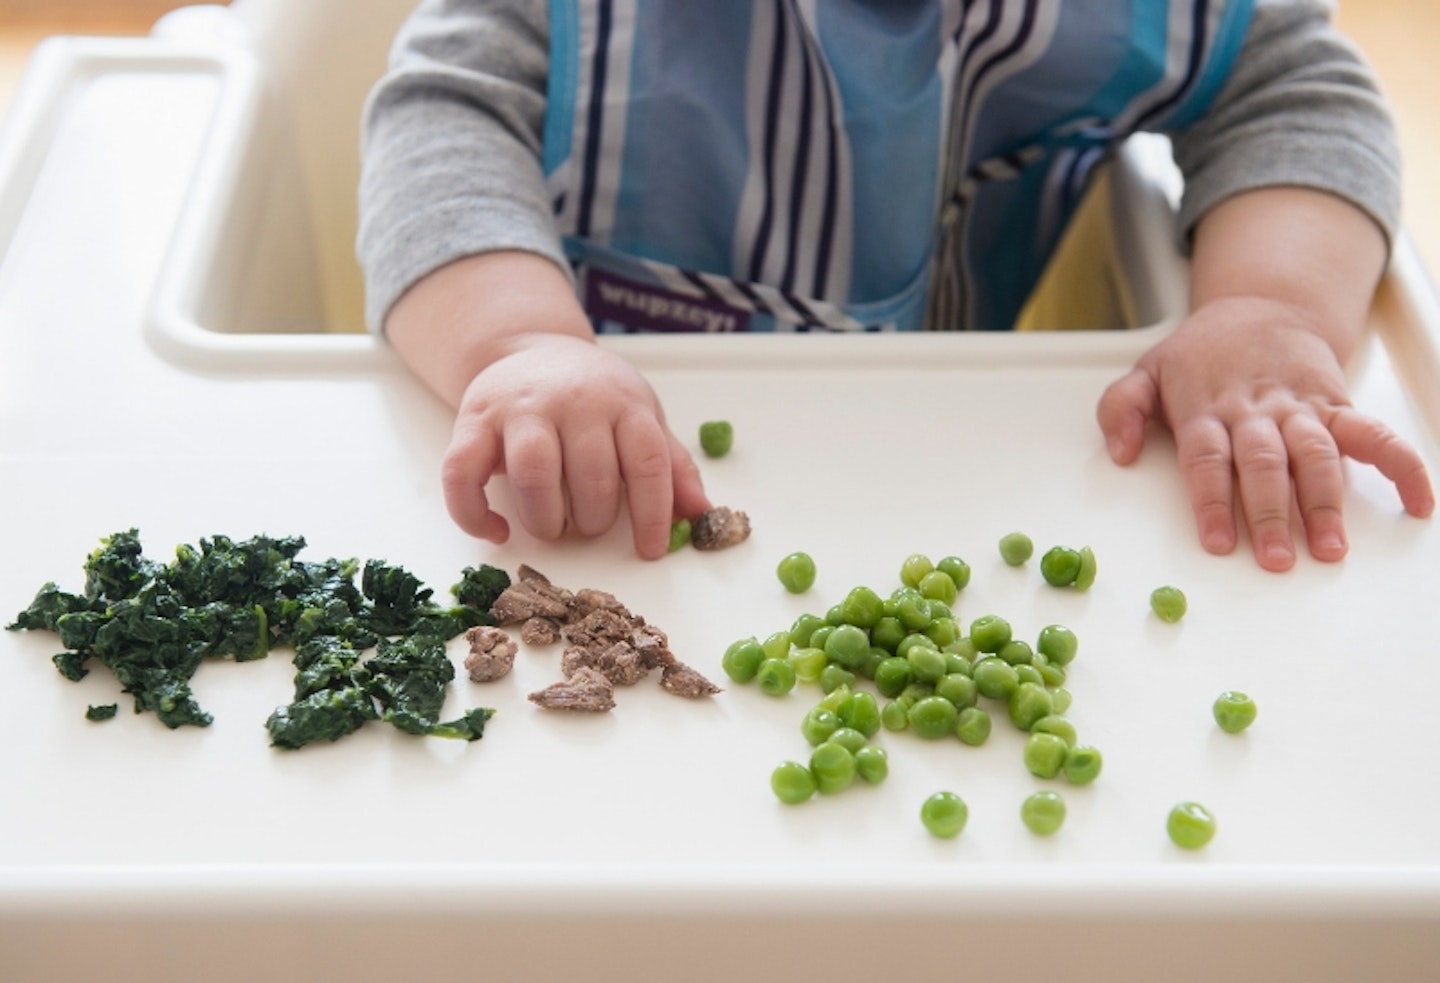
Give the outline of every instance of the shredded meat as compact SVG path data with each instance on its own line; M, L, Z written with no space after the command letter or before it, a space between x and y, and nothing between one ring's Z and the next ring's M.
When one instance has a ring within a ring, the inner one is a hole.
M601 672L581 666L570 679L554 683L543 689L530 694L528 700L543 708L585 712L603 712L611 710L615 705L613 684Z
M560 639L560 623L550 618L539 616L528 618L521 626L520 635L522 642L528 645L540 646L553 644Z
M663 667L660 684L667 692L691 699L714 695L722 690L694 669L679 662L674 662Z
M751 529L747 514L720 505L702 514L692 521L691 543L696 549L710 551L721 549L736 545L748 539Z
M501 678L510 672L513 666L518 647L503 629L490 626L477 626L468 630L465 636L470 645L470 651L463 663L471 680L477 682L488 682Z

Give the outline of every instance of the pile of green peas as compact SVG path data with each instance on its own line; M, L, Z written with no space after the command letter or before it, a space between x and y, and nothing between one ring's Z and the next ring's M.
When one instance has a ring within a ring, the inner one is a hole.
M1032 643L1016 637L1009 620L989 613L961 624L952 607L970 581L970 566L954 555L934 562L924 554L911 554L900 565L900 585L886 597L866 585L854 587L823 615L801 614L790 627L761 639L753 635L730 644L721 665L733 682L753 683L770 696L785 696L802 684L818 684L825 696L803 718L800 729L812 749L808 762L786 761L772 772L772 789L782 802L795 804L850 788L857 779L876 785L889 773L885 752L871 740L882 730L979 747L989 741L994 714L1002 711L1015 727L1028 733L1024 764L1038 778L1063 778L1076 785L1091 783L1102 770L1100 751L1078 742L1075 728L1066 716L1072 696L1065 687L1067 668L1079 651L1075 632L1058 623L1044 627ZM813 561L791 553L776 571L788 591L813 581ZM798 565L803 574L799 582L789 577Z

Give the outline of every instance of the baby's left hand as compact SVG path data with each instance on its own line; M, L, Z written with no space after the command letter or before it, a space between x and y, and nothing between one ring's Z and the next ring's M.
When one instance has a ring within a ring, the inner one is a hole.
M1307 325L1303 311L1279 302L1255 298L1225 298L1200 307L1138 361L1134 369L1106 388L1096 412L1113 461L1125 466L1141 452L1147 423L1153 420L1168 426L1174 435L1202 546L1211 553L1226 554L1237 545L1236 498L1250 535L1256 559L1265 570L1285 571L1295 563L1296 550L1291 531L1292 509L1297 507L1310 553L1321 561L1340 561L1348 550L1343 521L1343 457L1373 466L1394 483L1406 512L1419 518L1431 515L1436 501L1422 457L1383 423L1360 414L1350 401L1342 367L1329 345Z

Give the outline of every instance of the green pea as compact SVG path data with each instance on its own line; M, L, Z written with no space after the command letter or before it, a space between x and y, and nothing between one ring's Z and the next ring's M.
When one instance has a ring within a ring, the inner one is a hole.
M839 708L849 696L852 691L848 685L840 685L827 693L817 704L838 714Z
M958 592L953 580L946 574L937 570L932 570L921 579L918 588L923 596L932 600L937 600L944 604L949 605L955 602Z
M1030 728L1031 733L1050 733L1060 737L1066 741L1067 745L1073 747L1077 738L1077 732L1072 722L1068 718L1053 712L1035 721Z
M935 566L929 557L923 554L912 554L903 561L900 572L900 579L902 583L911 588L918 588L923 578L935 570Z
M797 681L811 683L819 681L829 662L827 654L821 649L809 647L803 648L792 648L787 658L795 669Z
M955 644L961 637L961 630L959 625L952 616L938 616L933 618L931 624L923 630L922 634L938 647L943 649L945 646ZM932 600L931 605L933 615L936 605Z
M892 656L888 651L872 644L865 660L857 669L857 673L865 678L873 680L875 671L880 662Z
M706 455L712 458L724 457L732 449L734 436L732 424L726 421L707 421L700 424L699 431L699 439L702 450Z
M960 557L951 555L943 558L936 563L936 569L950 577L958 591L965 590L970 580L971 570L968 564Z
M1257 715L1257 706L1252 698L1240 691L1225 691L1215 701L1212 708L1213 716L1218 726L1227 733L1235 734L1244 731L1253 723Z
M911 631L922 631L931 625L933 618L928 599L918 593L914 592L897 600L895 615L906 628Z
M963 675L968 677L973 675L973 663L968 656L946 649L941 649L946 659L946 673Z
M1074 582L1074 588L1081 592L1088 591L1095 581L1097 573L1097 566L1095 554L1089 546L1081 548L1079 552L1080 562L1080 567Z
M981 660L975 664L972 676L980 694L992 699L1008 700L1010 695L1019 684L1016 669L997 657L988 657Z
M970 677L957 673L950 673L935 681L935 695L949 701L959 710L976 705L978 692L975 682Z
M1044 687L1031 682L1023 682L1018 684L1008 700L1008 712L1013 724L1019 729L1029 731L1038 720L1050 715L1053 711L1053 701L1051 695Z
M824 648L827 640L834 631L837 626L824 622L820 626L816 628L811 632L808 644L809 647Z
M809 710L801 722L801 734L810 746L815 747L825 742L843 725L836 711L818 705Z
M957 721L958 711L954 704L941 696L929 696L915 702L908 711L909 729L922 738L932 740L938 739L952 733Z
M777 575L783 587L790 593L799 594L808 591L813 585L816 578L816 566L812 556L803 552L795 552L783 557L777 566Z
M931 597L926 597L928 604L932 622L939 621L945 619L953 619L954 617L951 605L939 599ZM922 597L926 596L922 593Z
M1039 634L1035 648L1052 663L1063 667L1071 664L1078 651L1078 638L1072 630L1062 625L1052 624L1043 628Z
M1096 748L1086 745L1075 745L1068 748L1062 766L1064 776L1071 784L1084 785L1093 782L1101 772L1103 764L1102 754Z
M1012 532L1002 537L999 542L999 552L1005 563L1011 566L1020 566L1029 560L1033 554L1033 543L1028 535L1018 532Z
M784 804L800 804L810 799L815 793L817 787L815 777L805 765L792 761L787 761L775 768L771 776L771 787L774 793Z
M897 699L903 700L912 705L920 700L934 695L934 687L933 683L913 682L903 690Z
M1061 546L1056 546L1046 551L1041 557L1040 568L1043 579L1052 586L1067 587L1074 583L1079 573L1081 563L1080 555L1076 550Z
M1198 803L1186 801L1174 806L1167 817L1167 833L1172 842L1185 849L1200 849L1210 842L1216 831L1216 820L1209 810Z
M988 712L977 706L960 709L956 719L955 732L958 739L963 743L970 746L981 746L988 740L992 729L992 720Z
M866 735L852 727L842 726L833 733L827 741L838 744L854 754L869 743Z
M1033 665L1027 664L1021 664L1013 667L1015 670L1018 683L1030 683L1039 686L1045 686L1044 677L1038 668Z
M893 653L907 636L908 631L898 618L892 615L883 615L870 630L870 636L872 644Z
M868 744L854 753L857 773L860 778L868 784L874 785L883 782L888 775L888 755L884 749L872 744Z
M917 645L909 648L904 657L911 664L914 681L933 683L945 674L946 662L945 656L937 649L926 645Z
M1070 748L1062 738L1054 734L1044 733L1031 733L1024 748L1024 762L1028 770L1037 777L1049 779L1059 775Z
M962 831L968 819L968 808L964 801L957 794L947 791L933 793L922 804L920 815L922 824L935 838L950 839L957 837Z
M1067 679L1068 673L1064 667L1047 662L1037 667L1044 685L1053 689L1063 686Z
M817 790L822 794L833 794L843 791L852 785L856 774L855 758L852 752L841 744L828 740L815 748L811 755L809 767L815 779Z
M852 687L856 679L856 674L837 664L832 663L825 666L820 675L819 680L822 691L828 694L843 686L847 688Z
M797 617L790 630L790 638L793 645L804 647L823 647L813 643L812 638L815 632L826 624L824 619L812 613L805 613Z
M852 624L845 624L835 628L825 640L824 651L832 661L848 669L855 669L862 665L869 656L870 648L869 637L863 629Z
M1014 666L1029 665L1034 661L1034 651L1028 643L1022 640L1012 638L999 648L996 654L1004 661Z
M901 732L907 730L909 726L908 712L909 704L902 700L894 699L886 702L881 711L881 722L884 729L891 732Z
M1181 620L1187 612L1188 604L1186 596L1180 589L1173 586L1163 586L1155 589L1150 596L1150 605L1153 612L1163 621L1167 623L1175 623Z
M782 696L788 694L795 686L797 679L795 669L787 658L766 658L761 662L756 674L755 679L761 690L770 696Z
M691 539L692 531L692 524L690 520L682 518L673 521L671 525L668 551L673 553L688 545Z
M867 629L874 627L884 614L884 602L872 588L858 585L849 592L839 606L841 617L845 623Z
M754 679L761 664L765 657L764 649L754 636L732 643L726 650L722 658L722 668L731 679L738 683L745 683Z
M984 615L973 620L970 626L969 637L980 652L989 653L998 653L1012 638L1012 628L1007 620L997 615Z
M767 658L785 659L793 646L789 631L780 631L767 636L761 643Z
M896 656L892 656L881 661L877 666L873 677L877 689L884 697L893 698L898 696L913 679L913 672L909 660Z
M1021 811L1022 821L1029 830L1037 835L1047 836L1056 833L1063 823L1066 815L1066 805L1064 799L1055 791L1043 790L1031 794L1022 802Z
M1065 714L1070 708L1073 701L1073 697L1069 690L1062 687L1052 688L1052 698L1054 706L1054 712L1057 714Z
M968 636L964 636L949 645L943 646L942 651L964 657L966 661L973 664L981 655L973 640Z
M832 627L847 623L845 615L843 601L830 607L825 614L825 622Z
M872 737L880 730L881 726L879 705L874 696L864 691L854 691L842 703L837 712L840 720L844 726L857 730L867 738Z

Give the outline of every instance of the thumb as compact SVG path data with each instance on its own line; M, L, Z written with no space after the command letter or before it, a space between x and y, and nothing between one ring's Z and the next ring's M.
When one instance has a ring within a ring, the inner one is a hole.
M1143 445L1146 424L1158 417L1159 403L1159 390L1152 375L1147 370L1137 367L1108 386L1098 402L1097 419L1112 460L1118 465L1128 465L1138 457Z

